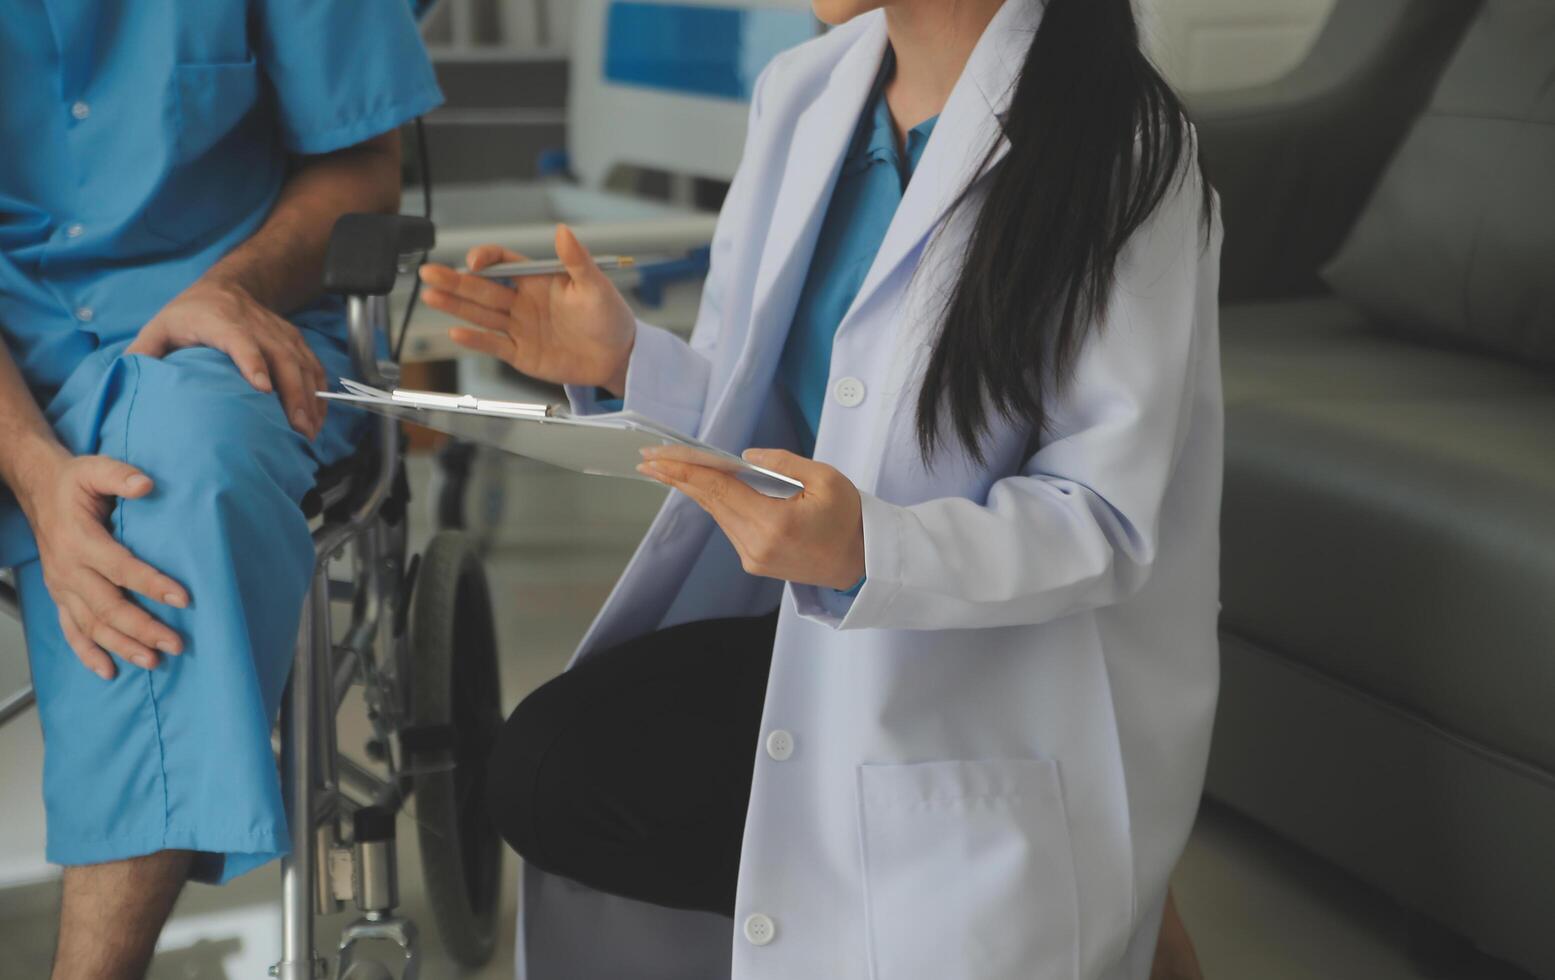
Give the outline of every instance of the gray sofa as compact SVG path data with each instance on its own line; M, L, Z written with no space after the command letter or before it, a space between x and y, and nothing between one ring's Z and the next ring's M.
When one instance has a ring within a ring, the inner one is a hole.
M1538 977L1555 977L1555 0L1342 0L1313 53L1293 74L1270 86L1199 100L1194 109L1227 224L1222 336L1227 408L1227 463L1223 529L1223 685L1207 793Z

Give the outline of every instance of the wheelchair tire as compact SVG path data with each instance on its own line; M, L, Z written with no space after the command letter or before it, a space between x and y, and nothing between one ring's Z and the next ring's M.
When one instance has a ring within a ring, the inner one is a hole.
M446 530L435 535L422 555L410 609L409 652L411 683L409 687L410 726L426 750L411 758L411 780L428 901L447 953L459 964L473 968L487 963L495 949L504 847L486 812L484 798L485 762L502 723L495 626L485 571L468 536Z

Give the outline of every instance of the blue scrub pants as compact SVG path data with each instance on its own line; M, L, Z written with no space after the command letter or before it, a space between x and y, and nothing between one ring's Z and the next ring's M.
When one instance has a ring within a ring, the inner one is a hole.
M72 450L124 459L151 477L156 489L143 499L118 501L111 530L133 554L185 584L192 601L184 611L134 598L183 637L185 652L148 671L119 660L117 678L106 683L84 667L64 640L36 558L16 568L33 679L45 738L44 794L48 819L47 856L54 864L79 865L124 859L168 849L201 851L196 878L226 881L287 852L289 840L270 734L292 659L301 606L314 568L311 535L299 505L319 466L347 456L362 422L359 414L332 405L324 431L312 445L289 426L277 396L253 390L224 353L202 347L177 351L162 359L120 355L128 340L99 350L82 362L47 409L57 432ZM333 379L348 370L349 360L338 330L304 330L303 334Z

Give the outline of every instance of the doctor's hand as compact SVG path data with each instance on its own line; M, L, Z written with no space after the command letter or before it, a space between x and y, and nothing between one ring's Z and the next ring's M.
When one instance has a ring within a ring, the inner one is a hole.
M106 681L117 672L107 650L147 670L158 664L158 651L176 655L183 650L179 635L126 597L124 590L134 591L157 603L183 608L190 602L186 590L175 581L138 559L112 536L105 524L117 498L135 499L152 491L152 481L131 465L102 456L72 457L62 449L28 467L27 483L14 489L36 538L46 586L57 606L63 636L84 665Z
M782 450L753 449L743 453L747 461L801 481L805 489L793 498L781 500L765 496L728 473L694 463L695 453L679 447L645 448L639 471L689 496L714 518L733 544L747 573L844 591L853 588L865 574L865 557L860 493L847 477L832 467Z
M310 440L316 438L324 423L328 403L315 393L329 388L328 375L295 326L260 303L238 284L201 279L172 300L147 324L125 352L159 358L179 348L210 347L226 353L253 387L264 393L277 392L292 427Z
M636 336L636 319L623 297L566 225L558 225L555 240L556 254L566 268L566 274L523 277L506 282L490 280L437 264L424 264L419 273L428 288L422 296L427 305L472 324L450 330L450 338L461 346L499 358L527 376L554 383L604 387L617 396L624 394L627 366ZM522 261L524 256L489 244L472 249L466 259L469 269L478 270L496 263Z

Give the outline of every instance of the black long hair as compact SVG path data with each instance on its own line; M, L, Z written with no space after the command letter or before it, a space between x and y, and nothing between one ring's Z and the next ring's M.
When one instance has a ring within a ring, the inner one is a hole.
M944 435L943 422L979 464L993 416L1028 426L1039 441L1047 426L1045 398L1071 381L1077 357L1087 337L1106 312L1120 252L1197 162L1197 147L1180 100L1144 54L1131 0L1048 0L1002 123L1011 149L986 178L988 189L978 211L960 275L947 299L918 400L916 432L925 460L931 460ZM1214 197L1204 181L1204 216L1209 219ZM970 185L955 206L969 206ZM978 172L988 169L994 147Z

